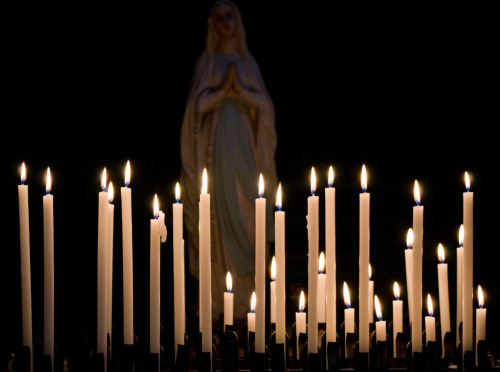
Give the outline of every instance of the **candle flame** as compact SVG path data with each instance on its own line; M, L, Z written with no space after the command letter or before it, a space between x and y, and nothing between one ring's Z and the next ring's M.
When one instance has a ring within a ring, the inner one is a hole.
M417 180L415 180L414 189L414 199L417 205L420 205L420 192L419 185Z
M319 256L318 268L319 274L320 274L324 273L325 269L325 256L323 252L321 252Z
M478 304L480 308L483 308L484 304L484 297L482 289L480 285L478 285Z
M372 274L372 268L370 263L368 269L369 276L369 280L371 280Z
M343 283L343 288L344 302L347 308L349 308L351 307L351 303L349 290L346 282Z
M102 173L101 182L101 187L102 191L106 191L107 179L106 173L106 169L105 167Z
M256 296L255 291L252 292L251 301L251 307L250 311L253 313L255 313L256 305Z
M395 298L398 300L400 299L400 289L398 284L396 280L394 283L393 289Z
M226 277L226 284L227 292L232 292L232 278L230 273L228 270Z
M281 181L278 186L276 201L276 206L280 211L282 208L282 196L281 185Z
M465 172L465 183L466 191L469 191L470 189L470 180L468 172Z
M180 201L181 192L180 190L180 186L178 182L177 182L175 186L175 199L177 203Z
M441 243L439 243L438 248L438 258L441 263L444 263L445 259L445 254L443 246Z
M262 197L264 193L264 181L262 173L259 176L259 197Z
M310 183L311 181L311 194L314 195L316 190L316 176L314 167L312 167L311 170Z
M51 168L47 167L46 180L46 192L48 195L51 191L52 181L50 169Z
M299 312L303 312L305 308L305 296L304 291L301 291L299 299Z
M114 190L112 182L110 180L108 188L108 199L109 203L112 203L114 199Z
M363 164L362 168L361 179L361 187L364 193L365 192L367 191L367 177L366 168L364 164Z
M430 294L428 294L427 299L428 314L431 316L433 316L433 307L432 300Z
M276 263L275 256L272 257L271 272L271 280L274 281L275 281L276 277Z
M333 167L331 166L329 167L328 178L328 186L331 187L333 186L334 180L334 174Z
M153 207L154 213L154 217L157 218L159 217L159 204L157 194L155 194L154 199Z
M206 194L208 190L208 177L206 168L203 169L202 180L202 194Z
M26 167L24 161L21 166L21 182L23 185L26 180Z
M374 304L376 315L379 321L383 320L382 319L382 315L381 306L377 295L375 295L374 298Z
M459 246L461 247L463 246L464 238L464 228L463 224L461 224L459 230Z
M413 241L414 239L413 232L412 228L409 228L407 234L407 238L406 240L407 244L407 248L409 249L413 247Z
M127 188L130 182L131 176L130 161L127 161L126 167L125 170L125 179L124 183Z

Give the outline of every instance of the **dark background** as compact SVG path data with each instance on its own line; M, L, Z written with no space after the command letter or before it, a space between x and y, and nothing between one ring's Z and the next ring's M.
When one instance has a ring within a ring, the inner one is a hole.
M275 106L278 143L276 158L278 174L283 186L283 208L287 213L287 324L291 326L300 288L307 288L307 251L306 210L311 165L318 173L318 193L322 198L329 164L334 165L337 194L337 270L339 322L342 318L341 284L345 279L353 289L358 287L358 200L361 165L366 163L371 197L371 260L375 290L381 300L385 319L392 319L392 285L395 279L402 285L402 298L407 302L404 267L407 228L412 224L413 182L419 180L424 208L424 294L431 293L439 319L437 284L437 245L443 243L449 265L450 303L454 331L456 259L459 226L462 220L463 171L471 173L474 196L474 289L482 284L488 313L487 333L495 356L500 354L498 311L500 304L496 283L498 260L496 180L497 140L493 130L498 124L498 26L491 9L464 7L370 7L334 8L317 3L280 6L263 1L239 2L250 50L256 58ZM105 166L115 187L114 320L117 344L121 336L121 220L119 192L127 159L132 163L135 331L147 349L149 322L149 220L152 214L153 195L157 192L171 232L171 205L180 170L179 141L181 123L194 65L205 44L207 16L212 2L176 2L167 5L81 4L29 5L6 1L0 9L0 109L2 129L0 148L1 194L0 294L3 313L0 323L0 364L22 344L17 188L21 163L26 161L29 184L33 323L34 338L43 336L43 245L42 212L46 166L51 166L55 209L56 343L64 344L75 335L86 334L93 346L96 328L97 204L101 172ZM173 330L171 238L162 247L162 318L168 335ZM196 284L188 278L188 312ZM353 305L357 306L356 290L351 290ZM275 195L267 195L269 202L274 203Z

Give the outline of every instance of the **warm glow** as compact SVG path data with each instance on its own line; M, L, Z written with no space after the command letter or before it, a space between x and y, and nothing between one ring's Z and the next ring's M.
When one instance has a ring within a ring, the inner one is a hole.
M179 203L181 194L180 187L180 186L178 182L177 182L175 186L175 199L177 203L178 201Z
M101 183L101 187L102 191L106 191L107 179L106 173L106 169L105 167L102 174Z
M400 296L400 289L398 284L395 280L393 288L395 298L398 300L399 300Z
M414 238L413 236L413 232L412 228L409 228L408 230L406 242L407 242L407 248L412 248L413 246L413 242Z
M262 173L261 173L259 177L259 197L262 197L264 193L265 188L264 187L264 181Z
M48 166L47 170L46 179L46 192L48 195L51 191L52 182L50 169Z
M366 168L364 164L363 164L362 168L361 179L361 187L364 193L367 189L367 177Z
M208 179L207 172L206 168L204 168L202 176L202 194L207 194L208 188Z
M464 228L463 223L461 226L460 224L459 233L459 246L461 247L463 246L464 238Z
M232 278L230 273L228 270L226 277L226 284L227 292L232 292Z
M299 312L303 312L305 308L305 296L304 291L301 291L299 301Z
M470 179L468 173L469 172L465 172L465 183L466 191L469 191L470 189Z
M372 271L371 264L369 264L368 270L369 276L370 281L372 276Z
M159 214L159 204L157 194L155 194L154 199L154 203L153 207L154 211L154 217L157 218L158 218Z
M311 194L314 195L316 190L316 176L314 166L313 168L312 166L310 179L311 183Z
M282 196L281 185L281 181L278 186L276 201L276 206L280 211L282 208Z
M484 297L482 289L480 285L478 285L478 304L480 308L483 308L484 304Z
M325 269L325 257L323 252L321 252L319 256L318 270L320 274L324 273Z
M253 313L255 312L256 306L256 296L255 291L252 292L251 301L251 307L250 311Z
M24 162L23 161L21 168L21 182L23 185L26 179L26 167Z
M130 161L127 161L125 172L125 181L124 183L127 188L130 182L131 176Z
M445 256L444 249L441 243L439 243L438 248L438 258L441 263L444 263L445 259Z
M381 306L377 295L375 295L374 298L374 304L376 315L379 321L382 320L382 315Z
M274 256L272 257L271 272L271 280L274 281L275 281L276 277L276 261Z
M431 316L433 316L433 307L432 300L430 294L428 294L427 299L428 314Z
M420 191L419 187L418 182L419 181L415 180L414 189L414 199L417 205L420 205Z
M328 186L331 187L333 186L334 180L334 174L333 167L331 166L329 167L328 178Z
M348 287L346 282L343 283L343 288L344 302L347 308L349 308L351 307L351 303L349 291Z
M108 188L108 199L109 203L112 203L114 199L114 190L112 182L110 180Z

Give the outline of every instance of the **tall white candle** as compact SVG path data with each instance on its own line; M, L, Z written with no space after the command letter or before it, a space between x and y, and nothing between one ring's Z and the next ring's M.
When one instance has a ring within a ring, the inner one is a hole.
M326 275L324 271L325 269L325 257L323 252L319 255L318 270L318 280L317 299L318 319L318 323L326 323Z
M346 282L344 282L343 287L344 302L346 306L346 309L344 309L344 343L345 357L347 357L347 333L355 333L355 309L351 308L351 304L349 290Z
M308 246L309 250L308 257L308 311L309 315L308 320L308 353L317 353L318 351L318 292L318 282L319 238L318 226L319 214L319 197L315 195L316 185L316 178L314 168L311 169L311 196L308 197L308 213L307 217L308 239Z
M265 301L265 273L266 263L265 259L266 255L265 251L266 247L266 237L265 233L266 221L266 200L263 196L264 192L264 182L262 174L260 174L259 181L259 197L255 201L255 222L256 226L255 233L256 233L255 240L256 247L255 260L255 281L256 303L256 318L255 341L255 353L265 353L265 316L266 312Z
M398 283L394 281L394 292L395 300L393 300L393 357L396 358L397 354L396 340L398 333L403 333L403 302L400 298L400 291Z
M107 317L107 334L109 335L110 345L112 351L112 300L113 277L113 243L114 237L113 233L114 229L114 205L112 204L114 197L114 191L112 182L109 182L108 191L108 198L109 202L108 207L108 225L107 248ZM112 352L110 354L110 359L112 356Z
M478 287L478 304L479 308L476 309L476 367L478 364L478 352L477 348L479 340L486 340L486 310L487 309L483 308L484 304L484 298L482 289L480 285Z
M97 281L98 285L97 298L97 353L102 353L104 356L104 370L107 371L107 296L107 269L108 247L108 226L109 220L108 216L109 212L108 206L109 202L108 192L106 190L106 170L104 167L101 180L101 186L102 190L99 194L98 215L98 274Z
M370 252L370 224L369 220L370 208L370 194L366 192L367 188L367 177L365 164L362 166L361 185L363 191L359 196L359 283L359 351L365 353L369 352L369 307L368 303L369 289L369 277L368 272Z
M423 206L420 205L420 191L417 180L415 181L414 194L415 201L417 205L413 207L413 232L414 236L413 255L413 302L412 325L412 352L422 352L422 269L423 247Z
M326 321L326 336L328 342L337 342L336 291L336 232L335 209L335 188L333 187L334 177L333 167L330 166L328 177L328 186L325 190L325 244L326 258L325 256L327 270L326 275L326 306L327 310Z
M20 243L21 269L22 306L23 346L28 346L33 356L32 321L31 288L30 250L29 217L28 186L24 184L26 177L26 168L24 163L22 163L21 170L21 183L18 187L19 209ZM33 358L32 356L30 369L33 371Z
M174 342L175 356L176 358L178 345L184 345L185 339L185 277L183 227L183 205L180 201L180 187L179 183L176 183L175 190L175 203L173 203L173 271L174 287Z
M372 273L371 264L369 264L369 274L368 299L368 317L369 323L373 323L375 313L374 312L374 281L370 278L372 278Z
M131 191L129 187L131 174L129 161L127 161L125 172L125 185L121 189L121 202L122 224L122 245L123 267L123 341L125 345L133 345L133 286L133 252L132 229L132 214Z
M442 355L444 356L445 347L444 338L446 333L451 331L450 312L449 299L448 276L448 264L445 263L445 256L444 249L441 242L438 247L438 255L440 263L438 265L438 284L439 294L440 316L441 339L442 343Z
M462 351L464 356L466 351L473 351L473 194L470 190L470 180L467 172L465 172L465 176L466 192L463 193L463 214L464 236L464 243L463 262L464 266L463 273L463 310L462 337L463 341L462 346Z
M430 296L430 294L428 294L427 298L428 316L425 317L425 322L426 342L426 346L429 341L431 341L435 342L436 340L435 323L435 319L433 315L433 309L432 300Z
M463 236L464 232L462 223L459 230L459 246L457 249L457 288L456 325L456 346L458 347L461 340L460 333L460 325L462 322L463 300L462 302L463 294Z
M275 213L275 242L276 266L276 310L277 314L276 325L276 344L285 344L286 338L286 305L285 282L285 212L281 210L282 206L281 182L278 187L276 202L276 205L278 209Z
M270 292L270 319L272 324L276 324L276 269L276 261L274 255L272 258L271 267L271 271Z
M52 184L50 168L47 168L46 183L46 195L43 196L43 217L44 239L44 355L50 355L52 362L52 371L54 371L54 231L53 208L53 195L50 193Z
M305 296L303 291L301 291L299 299L299 312L296 312L296 350L297 360L300 360L299 339L299 335L302 333L307 333L307 313L304 311L305 307Z
M376 323L376 341L386 341L386 321L382 320L382 313L380 303L378 297L379 296L374 295L374 303L376 315L378 320Z
M407 247L405 250L405 257L406 277L407 289L409 322L412 323L413 297L413 249L412 251L413 243L413 231L410 227L407 234Z
M224 316L223 314L224 322L224 330L226 330L226 326L233 326L233 316L234 300L234 296L232 292L232 278L230 272L227 272L226 279L226 287L227 291L224 294Z

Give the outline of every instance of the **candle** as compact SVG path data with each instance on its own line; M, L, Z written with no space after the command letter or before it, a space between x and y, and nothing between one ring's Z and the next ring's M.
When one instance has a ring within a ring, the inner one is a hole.
M363 191L359 196L359 271L359 308L360 312L359 319L359 351L365 353L369 353L369 316L370 316L368 304L369 298L369 277L368 272L370 251L369 253L370 243L369 214L370 210L370 194L366 192L367 188L367 177L365 164L362 166L361 185Z
M376 340L377 342L382 341L386 341L386 321L382 320L382 315L380 303L378 298L375 294L374 298L374 302L376 315L378 320L376 323Z
M442 354L444 357L445 346L444 337L447 332L451 332L450 315L449 297L448 278L448 264L444 263L445 257L444 249L441 243L438 246L438 255L440 263L438 265L438 280L439 296L441 333L442 343Z
M133 256L132 249L133 245L132 236L132 214L131 191L129 187L131 173L130 168L130 162L127 161L125 172L125 182L124 187L121 187L121 202L122 224L122 242L123 276L123 341L125 345L133 345L133 286Z
M226 330L226 326L233 326L233 316L234 300L234 296L232 292L232 278L230 273L228 270L226 277L226 287L227 291L224 294L224 331Z
M106 168L104 168L101 180L101 192L99 192L98 217L98 276L97 280L98 286L97 297L97 353L102 353L104 356L104 370L107 371L107 284L107 264L108 242L108 226L109 220L108 216L109 210L108 208L109 200L108 192L106 190Z
M184 254L183 223L183 205L180 201L180 188L179 183L176 183L175 188L175 198L176 202L172 205L173 211L173 256L174 302L174 326L175 356L176 358L178 345L184 345L185 341L185 289Z
M311 196L308 197L308 211L307 218L308 240L308 246L309 250L308 257L308 301L309 305L308 310L309 314L308 323L308 353L318 353L318 294L318 285L319 237L318 230L319 208L319 197L315 195L316 183L316 178L314 168L311 169Z
M400 298L400 291L398 283L394 282L393 288L394 292L395 300L393 300L393 357L396 358L397 356L397 351L396 342L397 334L403 332L403 302Z
M305 307L305 296L303 291L301 291L299 299L299 312L296 312L296 350L297 360L300 360L299 339L299 334L307 332L307 313L304 311Z
M473 194L470 190L470 180L467 172L465 172L465 178L466 192L463 193L463 224L464 228L463 257L463 295L462 299L463 303L463 309L462 314L463 318L462 323L462 351L464 356L466 351L473 351L473 264Z
M343 289L344 301L346 308L344 311L344 344L345 356L347 359L347 333L355 333L355 309L351 308L351 304L349 291L346 281L343 284Z
M372 279L371 281L372 275L372 271L371 264L369 264L368 277L369 277L368 296L368 317L369 323L373 323L374 315L374 283Z
M276 266L276 310L277 314L276 325L276 344L285 344L286 338L286 306L285 283L285 212L281 210L282 206L281 182L278 187L276 202L276 205L278 209L275 213L275 242Z
M428 316L425 317L425 322L426 342L426 346L429 341L436 341L435 328L435 319L433 316L433 309L432 300L430 296L430 294L428 294L427 298Z
M107 329L107 333L109 337L110 344L110 348L112 348L112 292L113 264L113 243L114 235L113 237L114 223L114 205L112 204L114 197L114 191L112 182L109 182L108 191L108 224L107 247L107 276L106 280L107 284ZM112 355L112 351L110 357L110 359Z
M484 304L484 298L482 289L480 285L478 287L478 304L479 308L476 309L476 367L478 364L478 352L477 354L478 348L477 348L479 340L486 340L486 310L487 309L483 308Z
M417 205L413 207L413 234L414 238L413 251L413 298L412 329L412 352L422 352L422 269L423 247L423 206L420 205L420 191L417 180L415 181L414 192L415 201Z
M22 318L23 346L28 346L33 356L32 323L31 288L30 250L29 219L28 186L24 184L26 177L26 168L24 163L22 163L21 172L21 183L18 187L19 209L20 241L21 269L22 306ZM33 357L31 360L31 371L33 371Z
M262 174L260 174L259 181L259 197L255 200L256 234L255 242L256 246L255 261L255 281L256 303L256 318L255 341L255 353L265 353L265 316L266 312L265 307L265 269L266 265L265 256L266 240L265 236L266 218L266 200L263 196L264 192L264 182Z
M275 324L276 322L276 281L275 283L276 275L276 261L274 256L272 257L271 270L270 295L270 315L271 323Z
M254 290L252 293L251 300L251 304L250 311L247 315L247 324L248 332L255 332L255 319L256 299L256 295Z
M412 251L413 243L413 229L409 227L407 235L407 247L405 250L405 256L406 278L408 298L408 305L409 321L411 326L412 321L413 297L413 290L412 292L413 287L412 282L413 284L413 249Z
M326 274L324 273L325 267L325 257L322 251L319 257L318 268L319 269L318 274L318 294L317 298L318 318L318 323L326 323Z
M327 342L337 342L336 309L336 233L335 210L335 188L333 187L334 177L333 167L330 165L328 176L328 186L325 190L325 242L326 258L325 256L327 270L326 287L326 306L327 310L326 321L326 332Z
M459 246L457 249L457 295L456 318L456 346L458 347L461 340L460 333L460 325L462 321L463 301L462 302L463 290L463 235L464 233L462 224L459 229Z
M52 363L52 372L54 369L54 236L53 213L53 195L50 194L52 182L50 168L47 168L46 183L46 195L43 196L43 217L44 239L44 355L50 355Z
M208 192L208 178L206 169L204 168L202 178L202 191L200 196L199 211L199 284L200 306L200 329L202 340L202 352L210 352L212 359L212 308L211 285L211 249L210 218L210 195Z

